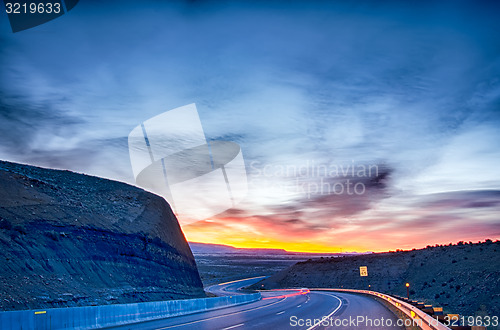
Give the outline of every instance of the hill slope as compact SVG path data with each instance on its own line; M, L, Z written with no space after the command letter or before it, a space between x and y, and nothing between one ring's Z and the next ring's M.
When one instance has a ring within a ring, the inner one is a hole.
M166 201L162 198L138 188L122 183L66 171L58 171L0 161L0 310L104 304L200 297L204 295L201 282L193 256L175 217Z
M422 300L444 307L448 311L470 316L478 312L491 316L500 314L500 242L488 242L477 244L465 244L450 246L430 247L420 250L371 254L367 255L314 259L298 263L257 284L257 288L263 284L266 289L285 287L321 287L362 289L369 287L375 291L406 296L406 281L411 285L411 298ZM368 266L368 277L360 277L359 266Z

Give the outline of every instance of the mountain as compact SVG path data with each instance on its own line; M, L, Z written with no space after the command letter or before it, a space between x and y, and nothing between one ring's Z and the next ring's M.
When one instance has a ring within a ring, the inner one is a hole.
M287 251L283 249L261 248L237 248L232 246L220 244L203 243L195 242L188 242L194 255L205 254L232 254L255 255L288 255L313 257L327 256L354 255L361 255L373 253L374 252L364 252L360 253L356 252L330 253L300 252L293 252Z
M54 170L0 161L0 310L7 310L120 303L200 297L205 296L194 258L171 208L163 198L127 184L66 171Z
M231 246L219 244L215 244L192 242L188 242L194 255L201 254L268 254L288 254L290 253L283 249L250 248L236 248Z

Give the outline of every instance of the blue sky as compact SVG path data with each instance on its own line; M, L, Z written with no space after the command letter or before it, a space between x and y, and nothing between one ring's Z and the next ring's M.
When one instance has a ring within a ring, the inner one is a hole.
M292 249L304 231L311 237L311 243L333 248L344 246L360 249L392 248L379 243L387 232L394 233L394 249L406 244L420 245L448 240L499 238L500 137L500 50L498 7L488 2L353 2L220 2L212 1L176 2L82 1L69 13L46 24L13 35L4 13L0 22L0 98L0 159L77 171L133 183L126 136L139 123L162 112L195 102L208 140L231 140L240 144L246 162L251 188L246 202L222 217L185 228L188 238L213 235L213 240L245 246L251 241L261 245L282 243ZM337 166L377 165L383 174L382 183L370 187L362 197L326 196L282 188L319 182L318 176L262 175L262 168ZM246 239L231 241L215 233L243 229L249 232ZM406 228L414 228L414 237L408 241ZM273 223L267 235L257 229Z

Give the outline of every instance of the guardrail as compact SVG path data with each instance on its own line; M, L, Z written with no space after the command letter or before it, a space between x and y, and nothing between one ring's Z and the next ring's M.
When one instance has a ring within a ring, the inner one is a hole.
M361 293L379 297L395 307L409 317L413 319L422 320L419 324L423 330L450 330L450 328L446 326L441 323L436 319L421 310L417 307L398 299L388 295L373 291L366 290L344 289L333 289L315 288L309 290L330 291L336 291L352 293Z
M164 301L96 306L57 308L34 310L12 311L0 312L0 329L4 330L31 329L95 329L120 325L147 321L195 313L253 302L261 299L260 293L229 296L220 297Z

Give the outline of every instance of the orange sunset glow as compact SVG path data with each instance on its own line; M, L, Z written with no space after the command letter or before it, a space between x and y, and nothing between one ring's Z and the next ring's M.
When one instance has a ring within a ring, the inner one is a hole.
M341 220L332 228L321 227L317 228L310 228L303 222L296 220L285 222L262 216L250 216L246 218L223 216L210 220L200 221L182 227L188 241L195 242L230 245L239 248L267 248L282 249L293 252L329 253L350 252L364 252L368 251L381 252L398 249L422 248L427 245L444 244L466 240L478 241L487 238L497 239L486 234L494 226L476 226L466 219L460 220L455 219L456 227L452 229L446 227L449 222L441 218L432 219L423 215L415 217L413 222L405 221L399 226L389 221L371 220ZM470 232L466 236L463 232Z

